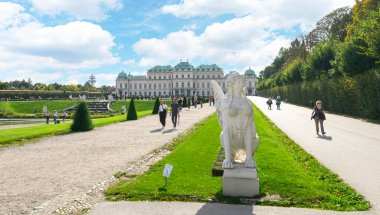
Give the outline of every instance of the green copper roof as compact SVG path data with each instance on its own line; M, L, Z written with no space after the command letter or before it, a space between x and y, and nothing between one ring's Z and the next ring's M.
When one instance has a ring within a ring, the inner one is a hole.
M137 76L136 74L135 76L129 73L128 75L128 79L144 79L147 77L143 75L141 75Z
M215 64L207 65L203 64L199 66L196 69L196 71L222 71L222 69L218 66Z
M256 75L254 71L254 69L253 71L250 67L249 69L245 71L245 76L248 77L256 77Z
M158 65L148 70L148 72L170 72L174 69L170 66L171 65L163 66Z
M194 67L188 62L181 62L174 67L176 69L174 70L181 71L189 71L194 69Z
M117 77L117 80L120 80L127 79L127 74L123 71L119 73Z

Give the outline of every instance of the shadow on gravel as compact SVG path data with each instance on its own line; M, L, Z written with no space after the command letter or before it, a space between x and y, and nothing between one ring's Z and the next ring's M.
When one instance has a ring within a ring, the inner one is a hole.
M175 129L170 129L162 132L163 134L170 133L175 131Z
M156 133L161 131L165 128L161 128L159 129L151 130L150 133Z
M318 135L318 137L317 138L326 140L331 141L332 141L332 137L330 136L322 135Z

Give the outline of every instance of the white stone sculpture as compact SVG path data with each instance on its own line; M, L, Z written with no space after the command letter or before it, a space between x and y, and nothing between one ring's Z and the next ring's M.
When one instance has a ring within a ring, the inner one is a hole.
M79 94L79 100L82 101L86 101L86 96L85 95L81 96Z
M48 110L46 105L44 105L43 108L43 113L45 114Z
M211 84L214 92L215 104L219 123L223 130L220 135L220 139L225 152L225 159L222 166L225 169L231 169L234 167L233 163L245 163L245 167L250 168L256 168L256 164L253 155L257 148L259 143L259 138L256 132L255 126L253 122L253 117L254 117L251 103L246 97L245 88L246 84L245 81L245 77L236 72L228 75L226 83L228 90L226 96L217 82L212 79Z
M108 95L108 101L110 102L114 101L114 99L112 95Z

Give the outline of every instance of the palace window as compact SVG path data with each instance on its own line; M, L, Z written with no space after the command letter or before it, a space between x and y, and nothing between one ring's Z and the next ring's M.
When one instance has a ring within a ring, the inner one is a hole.
M176 87L178 87L178 82L176 82Z
M207 83L207 88L210 88L210 82Z
M156 89L156 84L154 82L153 89Z
M181 86L182 84L182 89L184 87L184 83L182 81Z
M120 88L122 88L122 84L120 84Z
M161 79L161 76L160 76L157 78Z
M207 78L210 78L209 74L208 76L207 74Z
M204 75L202 75L202 80L204 77Z
M146 89L146 83L144 83L144 89Z
M187 85L187 87L190 87L190 82L188 82Z
M178 75L176 75L176 78L178 78Z
M190 78L190 74L188 74L188 78Z
M184 75L182 73L182 78L184 78Z
M205 86L203 81L202 84L202 88L206 87Z
M149 83L149 89L151 89L151 83Z

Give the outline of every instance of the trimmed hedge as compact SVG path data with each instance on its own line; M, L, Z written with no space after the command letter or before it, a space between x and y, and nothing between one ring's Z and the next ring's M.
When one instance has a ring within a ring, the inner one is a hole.
M183 97L182 107L188 107L187 100L187 98L185 97Z
M73 118L74 118L73 123L71 126L71 131L88 131L93 129L92 121L89 115L88 107L87 106L86 102L80 102L76 111Z
M159 98L158 96L156 99L152 113L153 114L158 114L159 110L160 103Z
M15 97L27 99L30 99L30 97L34 97L37 100L40 95L42 99L52 98L55 99L68 99L70 95L71 95L76 98L80 95L86 95L87 98L100 97L104 96L102 93L98 92L82 92L76 91L78 92L64 91L49 91L29 90L0 90L0 98L9 98L14 99Z
M137 120L137 114L134 102L134 99L131 99L131 102L130 102L127 115L126 120Z
M371 70L371 71L352 77L346 77L310 82L304 82L275 88L260 90L260 96L271 97L281 96L282 100L287 100L287 102L303 106L311 107L315 105L315 100L321 100L325 110L350 116L374 120L380 120L380 70Z

